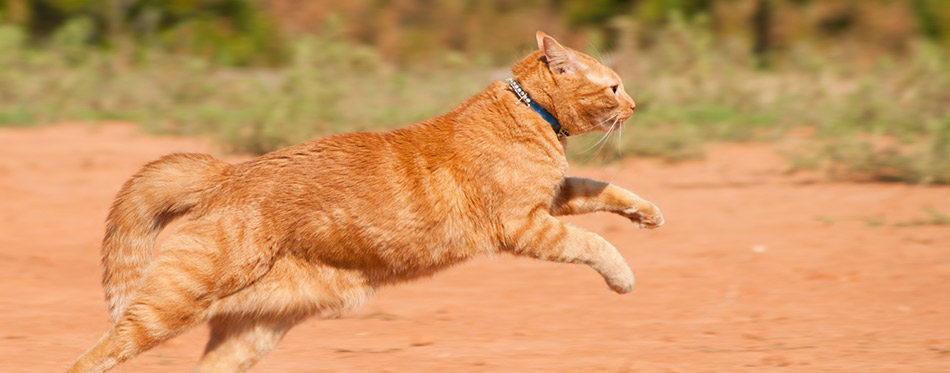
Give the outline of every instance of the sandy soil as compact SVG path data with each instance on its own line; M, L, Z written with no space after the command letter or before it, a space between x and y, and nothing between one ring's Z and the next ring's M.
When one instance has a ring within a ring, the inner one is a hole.
M639 230L622 218L603 213L567 219L602 235L617 246L637 273L637 290L623 297L609 291L601 278L589 268L504 256L476 260L423 280L383 290L367 306L340 319L309 321L292 330L277 349L256 367L257 372L730 372L742 371L851 372L950 372L950 227L920 224L928 205L950 215L950 188L863 183L829 183L809 175L784 175L781 161L767 145L732 145L713 148L707 160L670 166L644 159L598 168L578 168L570 173L619 183L660 205L668 225L655 231ZM106 210L122 182L146 162L171 151L215 151L201 140L147 137L123 125L60 125L36 129L0 129L0 361L4 372L62 371L111 326L99 284L100 270L98 252ZM190 371L202 351L207 331L203 326L158 347L115 369L120 372Z

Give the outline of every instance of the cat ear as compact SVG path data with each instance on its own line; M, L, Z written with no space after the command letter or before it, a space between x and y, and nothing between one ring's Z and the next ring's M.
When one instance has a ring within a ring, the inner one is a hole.
M570 73L579 69L579 65L576 61L572 52L558 43L555 39L541 31L537 31L536 36L539 49L544 52L550 71L556 74Z

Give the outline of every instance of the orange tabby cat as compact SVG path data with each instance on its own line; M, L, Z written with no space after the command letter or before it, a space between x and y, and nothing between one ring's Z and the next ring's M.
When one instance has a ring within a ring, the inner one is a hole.
M558 221L554 216L602 211L614 212L650 229L662 225L662 215L653 204L620 187L588 179L566 178L565 136L598 130L607 132L631 116L636 104L625 92L618 75L590 57L561 45L545 33L537 32L539 49L513 65L514 81L496 83L446 114L388 133L348 133L289 147L234 166L202 154L172 154L147 165L123 186L109 213L103 247L104 287L115 324L98 343L77 360L71 372L102 372L200 323L210 321L211 336L197 371L246 371L271 349L293 325L312 315L337 313L362 304L378 287L427 275L480 254L508 252L552 261L587 264L601 274L614 292L631 292L635 278L621 255L604 238ZM189 217L164 244L154 262L151 257L157 234L170 220L187 213Z

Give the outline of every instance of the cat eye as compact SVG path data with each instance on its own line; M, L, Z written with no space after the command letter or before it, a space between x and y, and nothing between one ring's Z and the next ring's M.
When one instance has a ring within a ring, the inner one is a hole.
M616 93L618 88L618 85L614 85L610 87L613 93Z

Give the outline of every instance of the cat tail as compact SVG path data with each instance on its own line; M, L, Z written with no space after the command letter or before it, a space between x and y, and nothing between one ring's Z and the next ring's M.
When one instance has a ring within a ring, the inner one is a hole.
M118 320L125 310L132 294L138 286L145 270L151 261L153 248L159 232L170 222L189 211L212 193L226 179L226 173L232 165L205 154L179 153L165 156L144 166L141 170L124 184L112 205L106 221L106 229L101 251L104 272L102 280L106 298L114 321Z

